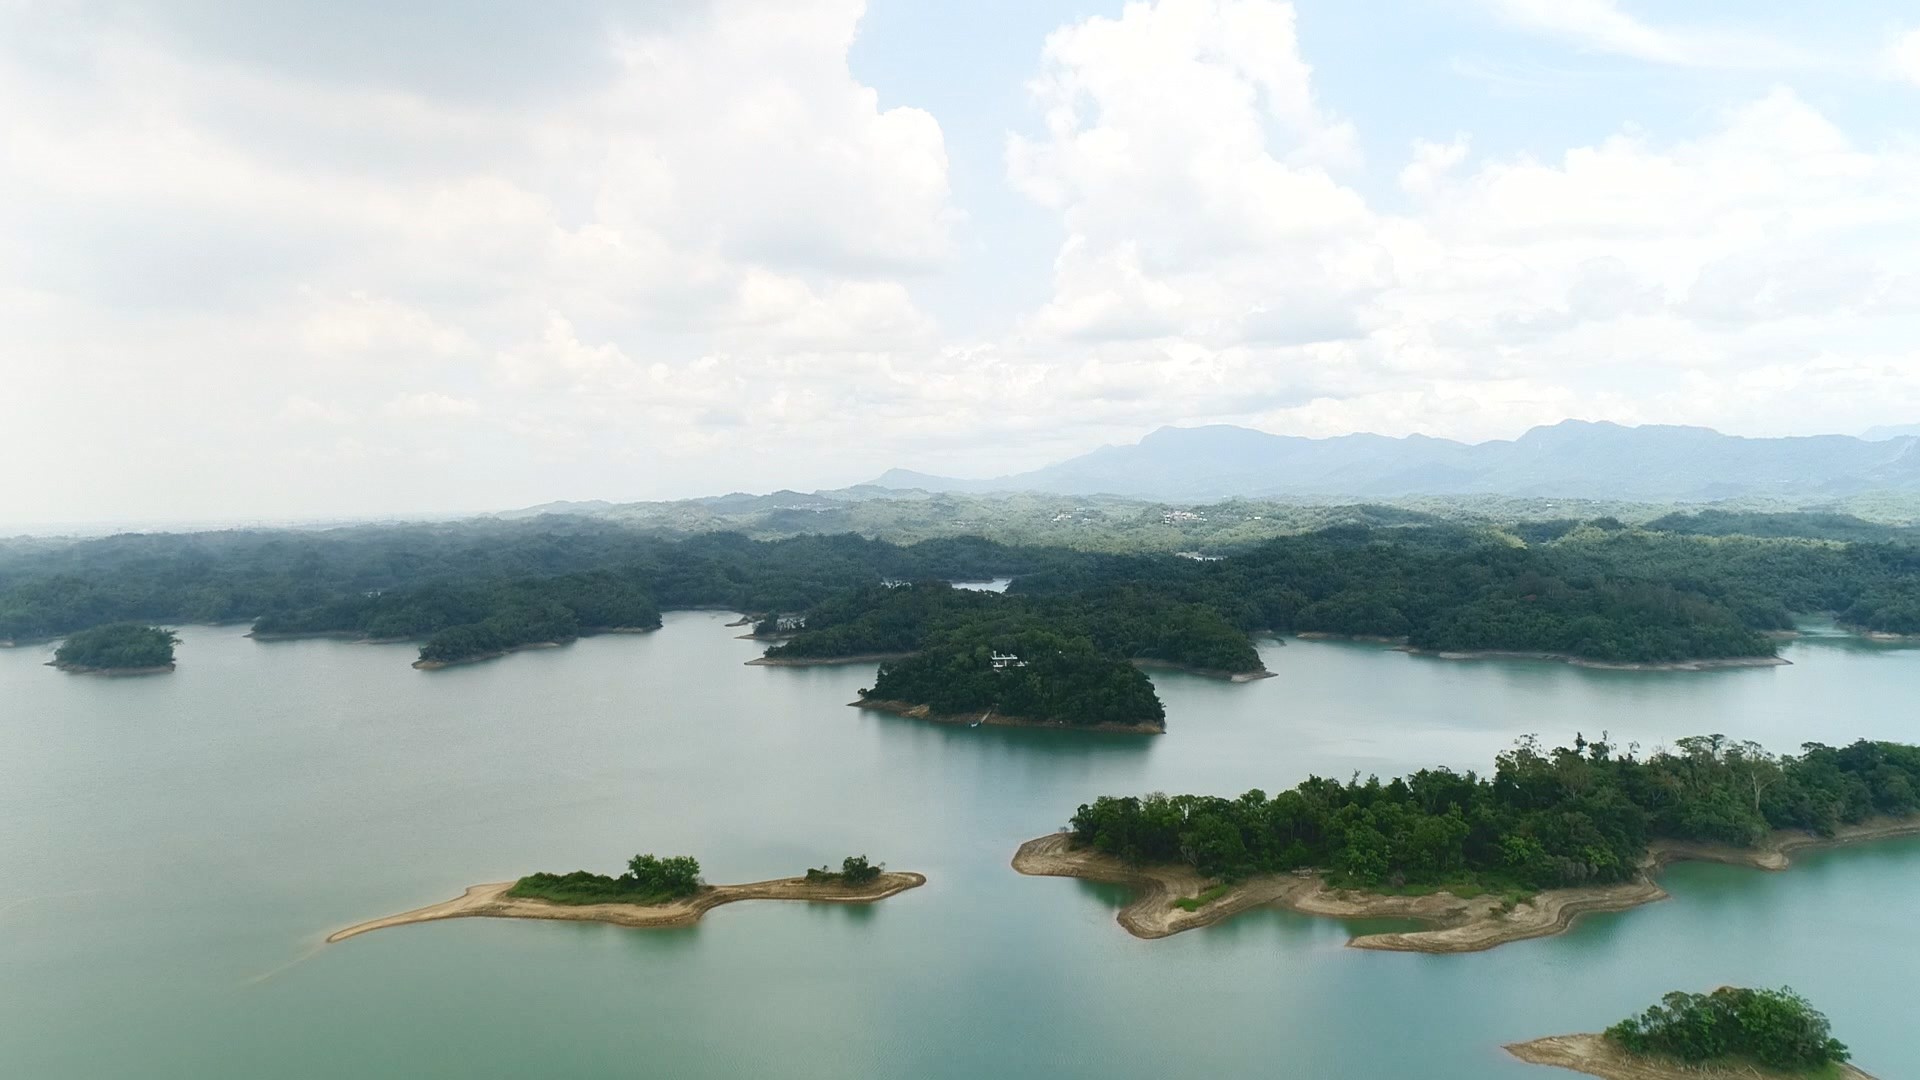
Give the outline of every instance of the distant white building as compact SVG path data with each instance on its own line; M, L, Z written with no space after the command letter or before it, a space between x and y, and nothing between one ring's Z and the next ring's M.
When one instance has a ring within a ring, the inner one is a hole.
M1026 663L1015 654L1001 654L996 651L991 656L992 667L996 670L1002 670L1013 668L1025 667Z
M1221 556L1204 554L1197 551L1182 551L1174 553L1176 557L1197 561L1218 561L1224 557Z

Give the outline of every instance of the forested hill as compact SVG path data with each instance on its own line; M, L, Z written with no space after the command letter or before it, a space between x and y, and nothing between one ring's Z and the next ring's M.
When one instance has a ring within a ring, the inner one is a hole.
M1387 782L1313 778L1271 797L1256 789L1236 798L1191 795L1103 797L1080 807L1070 823L1075 843L1139 863L1189 863L1208 875L1231 876L1314 867L1329 871L1337 882L1368 886L1463 883L1535 889L1624 880L1637 873L1652 841L1659 838L1753 847L1779 828L1825 833L1879 815L1904 818L1920 812L1920 746L1862 741L1840 748L1808 743L1800 756L1777 758L1755 744L1702 736L1680 740L1674 750L1641 757L1597 740L1546 751L1530 740L1499 756L1489 776L1433 768Z
M797 611L841 591L899 578L977 579L1033 572L1078 556L1056 549L1018 549L970 538L939 539L905 547L853 536L812 536L761 542L726 533L672 541L608 522L546 517L533 522L363 527L321 531L230 531L189 534L133 534L66 544L37 543L0 549L0 640L36 640L116 621L212 622L255 621L261 635L333 633L383 639L449 637L431 646L429 659L457 659L532 641L563 640L594 629L655 626L660 608L711 606L744 611Z
M116 623L92 628L70 635L55 652L54 664L64 670L113 672L169 669L173 666L176 638L166 629L131 623Z
M708 606L751 612L806 612L805 631L790 647L797 656L920 650L937 637L978 644L1003 631L1039 630L1089 642L1101 656L1241 671L1252 656L1248 633L1312 631L1405 638L1416 648L1553 652L1602 660L1653 661L1764 655L1773 648L1763 633L1790 626L1792 613L1831 612L1852 625L1894 633L1920 633L1920 548L1898 543L1854 543L1652 532L1605 521L1547 529L1528 540L1500 530L1457 526L1341 527L1265 542L1212 561L1167 555L1117 556L1046 547L1011 547L965 536L903 546L846 535L755 541L725 533L671 541L598 520L544 518L529 522L130 536L0 549L0 639L41 639L104 623L256 620L261 634L335 632L380 638L421 638L461 629L433 651L446 659L603 628L655 626L661 608ZM1015 576L1010 597L903 605L881 583L978 579Z
M1086 556L1017 578L1007 597L965 597L927 591L873 590L837 597L807 612L785 655L820 656L975 647L1034 624L1084 638L1109 655L1228 670L1247 670L1254 655L1244 635L1262 632L1318 632L1403 639L1415 647L1441 651L1497 650L1554 653L1602 661L1645 662L1764 656L1775 650L1767 632L1791 628L1794 613L1832 612L1851 625L1897 633L1920 633L1920 549L1904 546L1685 536L1583 527L1550 542L1528 546L1460 529L1338 529L1268 542L1213 562L1162 556Z

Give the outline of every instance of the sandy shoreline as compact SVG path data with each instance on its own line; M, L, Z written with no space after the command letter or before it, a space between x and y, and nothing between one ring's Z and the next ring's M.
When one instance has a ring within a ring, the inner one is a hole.
M788 657L764 656L745 662L749 666L795 667L834 666L838 665L875 663L907 658L915 654L908 652L876 653L829 657Z
M1105 723L1089 725L1002 715L990 710L984 713L944 714L934 713L928 705L878 699L863 699L847 703L851 707L890 713L904 717L949 725L1035 728L1055 730L1086 731L1131 734L1165 734L1164 726Z
M1659 868L1681 860L1709 861L1775 871L1787 868L1791 851L1920 834L1920 817L1844 827L1831 839L1800 833L1779 833L1765 846L1751 850L1689 843L1655 842L1642 873L1628 881L1609 885L1546 890L1506 911L1500 897L1488 894L1465 900L1445 891L1421 896L1394 896L1331 888L1318 872L1260 875L1235 885L1211 903L1191 912L1172 905L1176 899L1195 896L1218 882L1186 866L1132 867L1109 855L1070 849L1070 834L1062 832L1030 840L1016 852L1011 865L1023 875L1071 877L1127 885L1140 891L1116 916L1122 927L1139 938L1153 939L1216 923L1259 905L1276 904L1303 914L1342 918L1409 918L1431 924L1431 929L1366 935L1349 940L1349 947L1394 951L1453 953L1482 951L1502 944L1565 932L1581 914L1603 911L1622 911L1669 897L1652 878Z
M1523 1043L1510 1044L1503 1048L1516 1059L1533 1064L1556 1067L1609 1080L1751 1080L1762 1075L1750 1069L1707 1069L1630 1055L1598 1033L1546 1037ZM1870 1075L1851 1065L1843 1065L1837 1074L1838 1080L1875 1080Z
M746 900L776 900L852 904L872 903L925 884L924 874L886 871L872 885L859 887L811 883L800 877L733 885L707 886L693 896L657 905L619 904L565 905L504 895L516 882L501 882L470 886L459 898L347 927L328 936L325 943L335 943L376 930L454 918L479 917L601 922L636 928L684 927L697 923L706 912L721 905Z
M132 668L106 668L54 661L50 661L45 665L70 674L109 677L124 677L163 674L175 671L176 665L173 661L166 664Z
M1706 658L1678 661L1648 662L1622 662L1597 660L1562 653L1504 650L1483 650L1461 651L1431 650L1402 645L1397 650L1413 655L1452 661L1505 659L1552 661L1590 669L1628 671L1699 671L1791 665L1791 661L1777 656L1749 657Z

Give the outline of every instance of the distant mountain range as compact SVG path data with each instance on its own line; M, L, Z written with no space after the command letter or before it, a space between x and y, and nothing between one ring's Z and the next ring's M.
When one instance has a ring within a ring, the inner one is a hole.
M1132 445L1112 446L1029 472L980 480L954 479L894 468L871 483L878 488L935 492L1029 491L1080 495L1107 494L1161 501L1203 501L1223 498L1297 495L1375 497L1472 494L1655 501L1712 500L1760 495L1823 497L1882 490L1920 490L1920 427L1875 429L1864 438L1840 435L1748 439L1698 427L1622 425L1571 420L1533 429L1519 438L1471 444L1417 435L1401 438L1362 434L1319 439L1277 435L1235 426L1163 427Z

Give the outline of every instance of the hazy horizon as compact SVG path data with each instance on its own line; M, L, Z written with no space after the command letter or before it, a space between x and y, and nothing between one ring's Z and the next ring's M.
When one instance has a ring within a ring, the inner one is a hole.
M0 522L319 520L468 513L562 500L668 500L733 491L840 489L897 468L965 478L1015 474L1172 425L1232 424L1314 438L1360 431L1484 442L1569 418L1703 426L1748 437L1848 433L1920 419L1920 124L1920 15L1892 0L1818 14L1799 5L1513 0L1102 0L931 6L899 0L689 0L667 3L257 5L197 0L168 5L0 5L0 230L0 424L25 451L0 462Z

